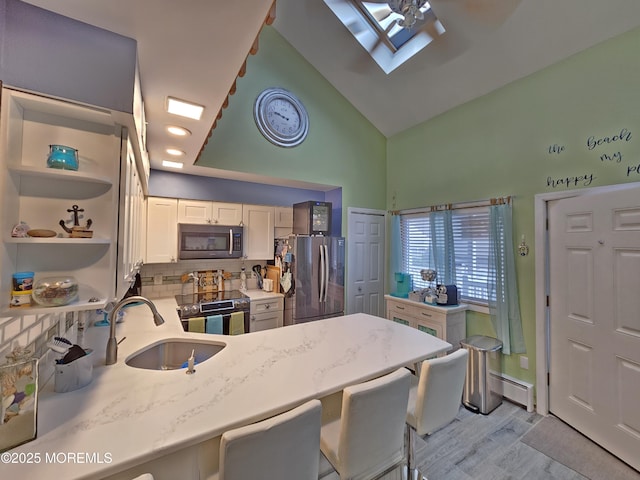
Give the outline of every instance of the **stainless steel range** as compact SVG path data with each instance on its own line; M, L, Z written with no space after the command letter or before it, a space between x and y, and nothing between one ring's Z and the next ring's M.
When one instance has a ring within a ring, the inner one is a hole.
M240 311L244 313L244 331L249 333L250 317L250 297L237 290L225 291L199 293L175 296L178 306L177 310L184 329L188 331L189 319L200 317L205 317L205 323L208 316L218 315L222 315L223 321L223 334L229 335L229 322L231 313Z

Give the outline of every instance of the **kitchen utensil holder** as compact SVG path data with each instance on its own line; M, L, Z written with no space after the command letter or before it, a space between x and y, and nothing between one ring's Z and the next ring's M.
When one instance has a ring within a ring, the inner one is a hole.
M91 349L86 349L87 355L79 358L68 364L56 364L54 376L54 391L60 393L65 393L79 389L91 383L93 376L93 358Z

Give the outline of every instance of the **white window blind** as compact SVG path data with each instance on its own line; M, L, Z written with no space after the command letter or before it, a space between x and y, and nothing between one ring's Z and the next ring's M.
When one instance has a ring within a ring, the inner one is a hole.
M468 302L487 304L488 300L487 278L488 274L489 242L489 206L453 210L452 219L455 265L455 282L459 290L461 299ZM436 236L437 243L441 246L446 238L442 222L436 222L434 232L432 232L429 219L430 212L401 215L401 238L403 249L403 271L412 275L414 288L427 288L428 282L422 280L420 270L427 268L437 269L432 253L432 235ZM438 283L444 283L444 272L438 272Z

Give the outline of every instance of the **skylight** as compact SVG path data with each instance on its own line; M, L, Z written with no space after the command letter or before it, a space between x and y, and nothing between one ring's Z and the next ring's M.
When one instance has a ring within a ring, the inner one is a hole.
M428 45L436 37L441 35L446 31L436 16L428 2L423 3L415 17L406 17L397 12L399 6L412 4L401 0L378 1L348 0L323 0L386 74L390 73Z

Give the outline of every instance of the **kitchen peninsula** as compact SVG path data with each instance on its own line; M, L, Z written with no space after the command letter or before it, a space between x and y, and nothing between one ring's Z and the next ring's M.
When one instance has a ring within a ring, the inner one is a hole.
M66 479L133 478L141 469L152 470L157 480L176 477L176 471L182 479L198 478L195 466L198 450L202 444L230 429L278 414L313 398L321 398L350 385L370 379L450 349L450 344L420 331L363 313L236 336L207 335L184 332L178 319L174 299L163 299L155 302L166 323L156 328L150 310L144 305L131 307L122 323L117 326L117 337L120 341L117 364L105 367L104 360L108 329L93 326L86 331L86 347L94 348L94 380L88 387L68 393L55 393L50 381L40 394L38 410L38 439L8 451L17 463L0 463L0 477L5 478L62 478ZM169 338L189 338L226 345L218 354L195 366L196 372L188 376L185 369L163 371L140 369L126 365L126 360L147 346Z

